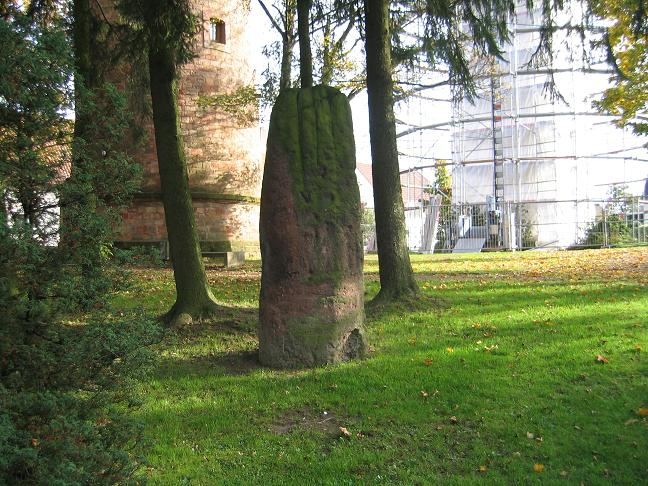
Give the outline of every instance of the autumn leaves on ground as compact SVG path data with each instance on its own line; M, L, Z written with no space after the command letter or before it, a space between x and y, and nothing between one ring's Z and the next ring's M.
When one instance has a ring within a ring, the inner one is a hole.
M367 360L313 370L286 372L259 367L255 357L259 263L254 261L237 270L210 269L209 280L216 297L230 309L219 319L170 332L158 346L162 362L152 380L140 384L142 406L138 412L150 441L148 476L153 484L437 484L560 482L575 484L640 484L648 474L648 248L608 250L412 256L421 291L420 299L404 306L369 311L367 325L372 351ZM125 315L143 308L148 315L161 312L173 302L172 272L168 269L135 268L135 285L115 299L112 306ZM376 258L366 260L366 289L368 298L378 291Z

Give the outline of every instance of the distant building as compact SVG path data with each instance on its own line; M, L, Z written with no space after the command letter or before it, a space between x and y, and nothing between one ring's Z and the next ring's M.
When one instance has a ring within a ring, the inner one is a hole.
M191 0L192 7L201 24L194 43L196 57L181 69L178 100L180 121L187 160L190 187L196 219L198 235L203 249L212 251L241 250L258 254L259 242L258 228L260 191L262 174L260 130L255 106L249 107L252 117L238 117L216 107L203 108L199 104L200 96L232 94L238 89L254 85L255 81L248 41L248 6L237 0ZM120 244L159 244L167 241L167 236L154 136L151 122L144 127L149 136L146 146L133 154L144 170L144 181L132 205L124 215L120 235ZM115 19L114 0L100 0L103 13ZM125 76L118 74L120 82Z
M403 201L405 208L417 208L429 201L431 196L427 189L431 187L431 182L418 171L414 171L400 174ZM360 191L361 201L364 208L374 208L372 167L371 164L356 163L356 174Z
M530 12L519 2L516 17L511 19L512 36L501 59L490 60L490 75L480 79L480 92L474 101L464 100L455 104L451 128L453 149L453 203L469 209L460 216L472 218L468 225L485 225L475 221L489 217L489 237L496 236L493 246L510 248L539 247L568 247L579 242L596 216L595 205L606 197L606 184L620 179L628 168L637 166L645 151L645 141L615 127L611 118L595 111L591 104L609 84L610 71L603 52L595 53L591 65L561 46L568 44L578 46L579 38L575 32L556 32L553 44L556 48L552 66L533 67L532 57L542 32L539 11ZM578 14L578 4L574 1L569 16ZM547 88L553 83L556 91Z

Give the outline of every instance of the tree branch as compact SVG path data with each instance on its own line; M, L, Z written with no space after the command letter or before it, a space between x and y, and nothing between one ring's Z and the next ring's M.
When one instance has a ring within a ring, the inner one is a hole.
M272 15L264 3L263 0L258 0L258 2L271 22L274 28L279 32L282 37L286 34L285 33L281 28Z

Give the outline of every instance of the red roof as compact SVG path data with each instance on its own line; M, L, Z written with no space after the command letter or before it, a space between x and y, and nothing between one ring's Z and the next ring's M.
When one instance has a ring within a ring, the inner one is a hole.
M419 171L403 173L400 175L404 206L408 207L417 206L421 200L430 198L430 194L424 192L424 189L432 185L430 181ZM369 164L357 163L356 166L361 175L365 178L368 183L373 186L372 166Z

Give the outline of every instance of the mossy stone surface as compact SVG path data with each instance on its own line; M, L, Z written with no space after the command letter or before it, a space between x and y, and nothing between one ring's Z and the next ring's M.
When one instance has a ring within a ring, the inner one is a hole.
M262 192L260 232L263 264L260 306L260 359L265 364L281 367L300 367L327 364L362 356L366 346L363 332L364 312L362 271L363 255L360 226L360 199L355 173L355 147L350 107L347 98L337 90L322 85L313 88L284 90L277 100L271 118Z

